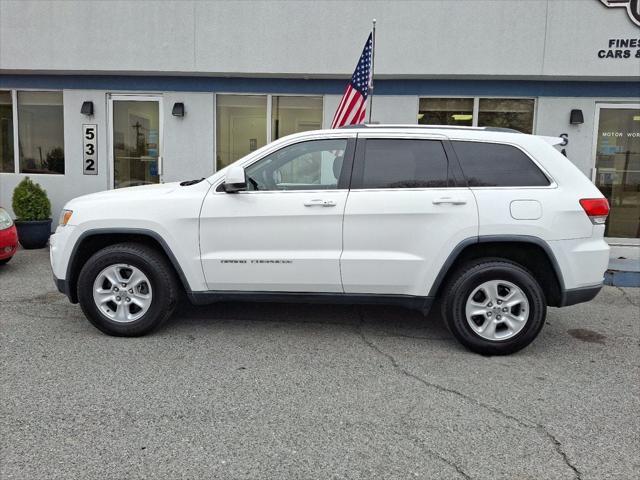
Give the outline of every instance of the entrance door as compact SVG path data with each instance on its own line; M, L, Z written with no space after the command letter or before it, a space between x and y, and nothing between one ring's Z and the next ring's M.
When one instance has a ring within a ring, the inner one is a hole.
M596 139L594 179L596 185L609 201L611 210L607 222L605 233L606 237L633 238L640 238L640 104L604 104L598 106L596 122Z
M117 188L158 183L163 181L162 176L162 98L155 96L123 95L112 95L109 100L111 126L110 133L110 187Z

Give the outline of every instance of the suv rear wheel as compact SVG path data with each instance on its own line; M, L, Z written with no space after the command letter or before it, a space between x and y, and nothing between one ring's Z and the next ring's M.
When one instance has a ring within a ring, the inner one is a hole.
M178 300L178 289L173 270L164 257L154 249L147 246L134 243L122 243L107 247L95 253L83 266L78 279L78 299L84 313L92 324L106 334L118 336L138 336L146 334L156 328L172 314Z
M503 259L489 258L475 260L464 265L455 272L445 289L446 295L442 301L443 316L448 327L457 339L470 350L485 355L500 355L513 353L529 345L536 337L544 324L546 316L546 300L540 285L530 273L520 265Z

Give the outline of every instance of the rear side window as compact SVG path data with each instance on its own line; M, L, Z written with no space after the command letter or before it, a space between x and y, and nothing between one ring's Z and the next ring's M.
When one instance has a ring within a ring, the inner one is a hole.
M551 183L546 176L524 152L514 146L501 144L461 141L452 141L453 147L459 159L463 172L470 186L547 186Z
M441 142L432 140L388 139L367 139L364 143L364 160L361 169L362 184L359 188L424 188L447 187L451 179L447 157Z

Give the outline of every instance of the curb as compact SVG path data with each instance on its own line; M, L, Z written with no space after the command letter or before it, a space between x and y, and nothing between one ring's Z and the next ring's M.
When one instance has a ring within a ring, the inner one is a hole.
M612 269L605 271L604 284L606 285L622 287L640 287L640 272L636 271L628 271L610 270Z

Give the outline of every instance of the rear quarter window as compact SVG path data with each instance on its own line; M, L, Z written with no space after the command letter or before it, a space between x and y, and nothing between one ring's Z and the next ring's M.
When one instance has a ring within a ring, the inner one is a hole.
M453 147L459 159L462 170L470 186L495 186L499 187L506 186L549 186L551 182L535 163L522 151L514 146L502 144L467 141L452 141Z

